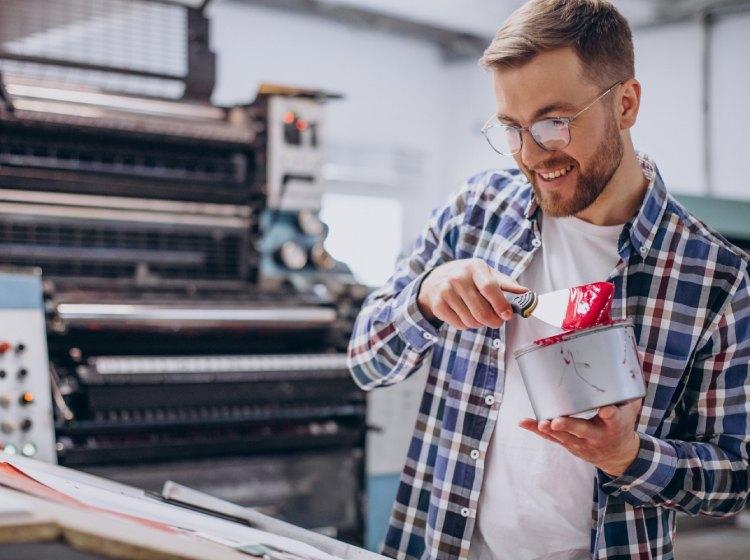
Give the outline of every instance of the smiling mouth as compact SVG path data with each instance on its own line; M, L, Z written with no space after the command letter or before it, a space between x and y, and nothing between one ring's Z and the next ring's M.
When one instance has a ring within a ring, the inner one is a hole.
M568 173L574 168L574 164L569 164L569 165L555 169L545 172L541 172L537 171L536 173L543 181L549 182L564 176Z

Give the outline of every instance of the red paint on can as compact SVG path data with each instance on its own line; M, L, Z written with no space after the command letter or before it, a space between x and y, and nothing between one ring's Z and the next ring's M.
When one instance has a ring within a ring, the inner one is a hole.
M570 290L570 296L562 326L566 332L534 341L538 346L548 346L563 341L568 335L580 330L596 326L610 324L612 323L611 312L612 299L614 292L614 284L607 282L597 282L575 287Z

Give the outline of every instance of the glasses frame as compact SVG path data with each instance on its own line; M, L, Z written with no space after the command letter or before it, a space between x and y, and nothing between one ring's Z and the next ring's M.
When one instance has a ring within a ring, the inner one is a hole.
M613 90L617 86L623 84L625 80L620 80L605 90L579 111L571 117L547 117L537 120L526 127L515 125L505 124L497 122L497 113L493 114L485 123L480 131L492 149L497 153L504 156L514 156L522 151L524 138L523 131L528 132L533 141L541 148L546 151L556 151L566 148L572 140L572 135L570 131L570 124L598 101ZM568 140L566 144L560 148L552 149L547 148L537 141L530 129L537 124L547 120L564 121L568 133ZM489 138L488 133L489 130L498 127L515 130L519 135L520 141L518 150L511 153L504 153L494 147Z

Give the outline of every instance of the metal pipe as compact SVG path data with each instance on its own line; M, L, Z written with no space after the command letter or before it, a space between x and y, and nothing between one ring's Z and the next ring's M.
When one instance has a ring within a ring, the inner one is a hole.
M711 149L712 143L711 136L711 100L712 58L713 50L712 45L715 16L707 11L701 17L702 44L701 73L702 101L701 105L702 113L703 155L705 194L709 196L713 193L712 174L712 162Z
M335 322L337 315L335 309L319 307L257 308L175 307L140 305L63 303L57 305L57 315L67 326L86 326L90 324L120 326L126 325L161 326L175 329L183 327L225 327L230 326L293 329L301 327L327 327Z

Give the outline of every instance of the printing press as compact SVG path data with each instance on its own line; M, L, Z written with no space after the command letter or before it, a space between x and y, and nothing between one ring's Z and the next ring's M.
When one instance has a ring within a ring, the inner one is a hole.
M345 346L365 290L322 246L328 228L318 218L322 193L320 141L324 102L335 96L319 92L264 85L252 103L225 108L210 104L205 83L179 100L116 92L4 72L0 122L0 267L0 395L3 414L2 443L6 452L42 459L157 492L167 479L353 543L362 543L364 465L365 399L347 374ZM206 26L198 10L190 8L191 25ZM205 35L201 57L210 56Z

